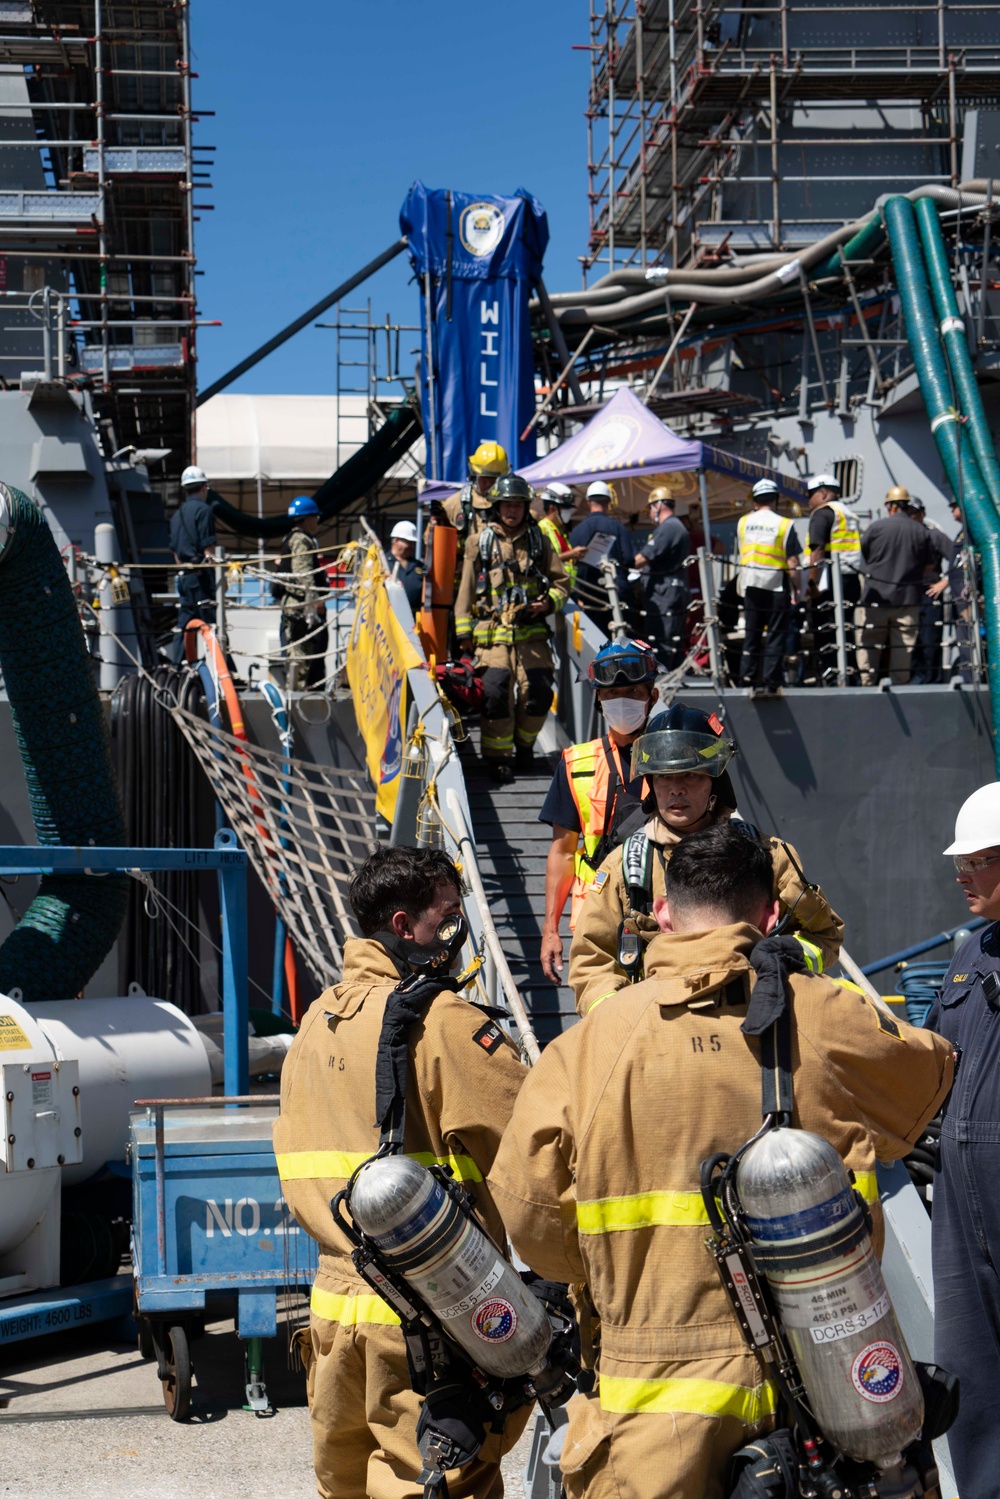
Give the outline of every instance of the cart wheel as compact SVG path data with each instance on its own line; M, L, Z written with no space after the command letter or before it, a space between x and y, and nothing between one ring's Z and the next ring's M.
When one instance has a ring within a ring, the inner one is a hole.
M190 1414L192 1370L187 1332L182 1326L172 1326L167 1333L167 1351L169 1355L168 1375L161 1380L165 1405L170 1418L179 1422L185 1421Z

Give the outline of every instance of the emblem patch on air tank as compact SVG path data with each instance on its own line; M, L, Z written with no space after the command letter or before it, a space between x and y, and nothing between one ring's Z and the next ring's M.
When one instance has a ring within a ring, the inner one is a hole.
M475 257L485 257L494 250L502 237L505 226L505 215L495 204L481 202L472 204L463 210L459 222L459 232L462 243L467 251Z
M483 1341L494 1344L505 1343L514 1335L517 1327L517 1314L510 1302L501 1298L492 1298L480 1304L473 1315L471 1321L472 1331Z
M864 1348L854 1360L851 1371L852 1382L856 1390L866 1399L874 1403L885 1403L894 1399L900 1392L903 1382L902 1358L893 1344L887 1341L879 1341Z

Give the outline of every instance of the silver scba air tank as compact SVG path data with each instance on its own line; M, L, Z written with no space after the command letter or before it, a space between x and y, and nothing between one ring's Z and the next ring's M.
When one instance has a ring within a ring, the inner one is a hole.
M841 1158L827 1140L804 1130L784 1128L768 1132L747 1151L738 1168L737 1185L752 1241L755 1262L770 1284L818 1426L834 1446L853 1458L889 1468L919 1433L925 1415L921 1388L896 1319L862 1211Z
M543 1367L552 1331L544 1308L481 1230L465 1215L428 1170L410 1157L395 1155L374 1160L362 1168L351 1187L350 1212L355 1224L377 1245L391 1265L426 1303L445 1329L484 1372L504 1378L536 1373Z

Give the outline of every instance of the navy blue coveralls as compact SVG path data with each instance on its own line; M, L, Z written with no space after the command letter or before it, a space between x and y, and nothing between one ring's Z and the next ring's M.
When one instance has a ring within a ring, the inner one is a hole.
M196 563L204 561L207 548L216 544L214 515L207 501L197 494L186 498L171 520L170 532L171 548L180 563ZM178 633L173 644L173 660L176 665L185 660L184 631L189 621L200 618L207 625L216 624L215 579L212 569L207 568L196 570L186 569L177 575L176 586L180 601L178 613Z
M951 1041L960 1053L955 1082L943 1115L940 1170L934 1183L932 1237L935 1314L935 1361L961 1380L960 1412L948 1436L960 1499L994 1499L1000 1490L1000 1035L1000 1013L988 1006L982 981L987 974L1000 971L1000 923L993 923L968 939L958 951L945 978L941 996L928 1018L928 1026Z

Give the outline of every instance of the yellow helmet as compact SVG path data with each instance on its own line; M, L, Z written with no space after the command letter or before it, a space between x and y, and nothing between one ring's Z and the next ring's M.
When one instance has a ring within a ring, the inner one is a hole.
M648 499L648 505L658 502L663 501L670 503L674 503L674 496L671 489L664 485L655 487L651 492Z
M497 476L501 476L510 472L510 463L504 448L495 441L483 441L469 459L470 478L488 474Z
M886 503L896 504L902 506L908 506L911 502L911 497L909 492L904 486L898 485L894 485L888 491L885 498Z

